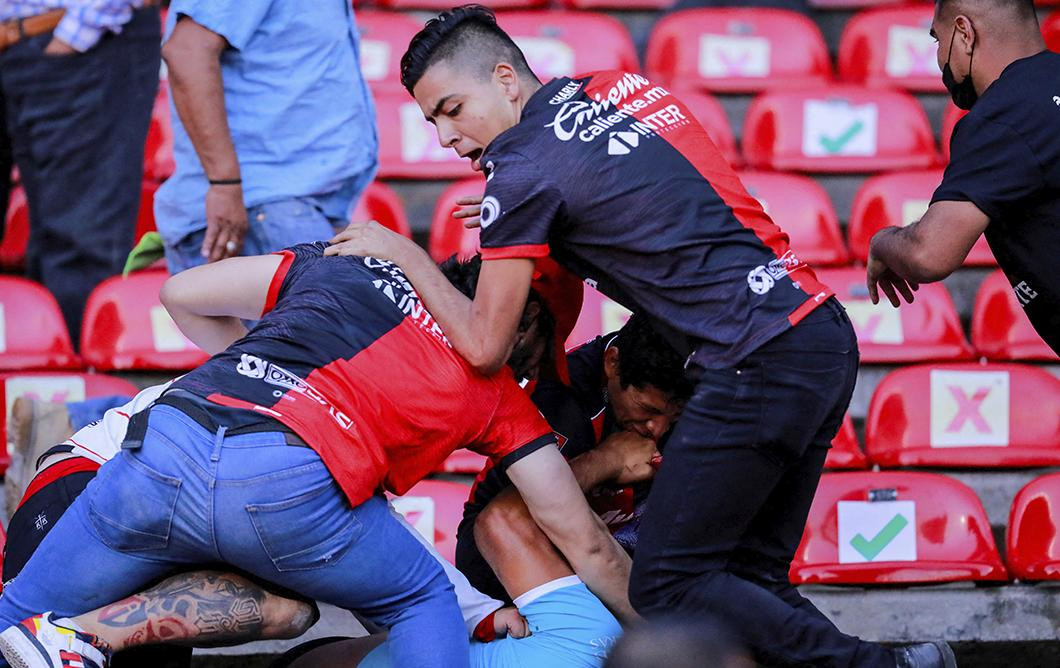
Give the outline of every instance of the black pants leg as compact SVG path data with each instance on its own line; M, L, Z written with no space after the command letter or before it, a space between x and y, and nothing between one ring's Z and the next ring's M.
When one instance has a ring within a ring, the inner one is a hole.
M158 9L138 9L120 34L107 34L89 52L54 57L42 53L52 35L48 33L21 41L0 54L0 97L4 98L13 153L24 183L31 217L31 232L27 255L27 274L43 283L56 297L76 346L79 341L80 323L88 293L102 280L120 272L132 244L139 206L144 144L157 87L160 61L160 26Z
M857 666L894 668L895 661L889 649L840 633L831 622L791 586L787 573L805 524L829 444L838 429L854 388L858 361L856 340L847 316L833 299L798 325L752 354L737 368L703 370L695 392L667 444L663 464L653 486L636 551L630 593L634 606L645 615L682 611L711 614L731 624L752 649L758 661L768 665Z

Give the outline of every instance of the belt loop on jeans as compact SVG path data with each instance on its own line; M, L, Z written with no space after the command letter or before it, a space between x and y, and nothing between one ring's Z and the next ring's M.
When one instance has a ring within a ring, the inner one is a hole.
M214 447L210 457L210 462L218 462L220 457L220 452L224 439L227 428L226 426L219 426L215 434L214 441Z

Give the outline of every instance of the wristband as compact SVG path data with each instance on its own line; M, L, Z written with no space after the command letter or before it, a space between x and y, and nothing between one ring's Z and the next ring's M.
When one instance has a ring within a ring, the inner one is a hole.
M241 185L242 181L240 177L235 179L209 179L208 181L210 185Z
M496 639L496 632L494 620L497 610L496 609L478 623L473 634L473 638L478 641L484 643L491 642Z

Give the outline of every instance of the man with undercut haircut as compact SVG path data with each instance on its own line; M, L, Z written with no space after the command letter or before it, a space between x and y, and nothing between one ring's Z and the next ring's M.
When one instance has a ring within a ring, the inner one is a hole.
M958 108L971 110L956 126L951 141L951 159L930 206L920 221L904 228L889 227L878 232L871 241L868 274L870 297L877 303L879 288L896 308L903 298L910 303L919 283L941 280L958 268L982 233L1035 329L1053 350L1060 353L1060 282L1055 279L1055 260L1060 252L1060 64L1060 55L1046 50L1032 0L937 0L930 34L938 41L938 59L945 84Z
M375 224L354 224L335 238L329 254L375 254L397 262L447 332L455 349L479 370L496 370L512 342L536 259L547 255L634 312L643 313L686 361L696 388L671 436L641 524L630 585L630 600L641 614L710 612L732 622L763 664L892 667L953 665L950 649L943 643L893 650L843 634L789 583L788 574L828 451L850 400L858 367L857 339L843 309L746 189L689 109L666 89L633 72L600 71L540 84L519 49L484 7L466 6L442 13L413 38L402 60L402 82L438 132L440 143L472 161L487 177L480 215L483 269L473 301L453 290L421 249Z

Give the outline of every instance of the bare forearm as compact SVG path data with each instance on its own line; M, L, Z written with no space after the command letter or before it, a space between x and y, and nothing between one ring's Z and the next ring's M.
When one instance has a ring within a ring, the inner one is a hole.
M168 68L168 76L174 104L208 178L213 179L240 179L240 168L227 121L219 55L209 50L190 48L185 43L167 43L164 51Z
M196 314L189 311L178 309L170 309L171 316L178 327L185 336L206 353L212 356L226 349L233 343L247 334L247 328L240 319L230 316L209 316Z
M586 585L611 611L624 624L635 623L639 618L629 601L628 595L631 567L631 559L618 543L608 535L606 541L602 541L598 549L583 556L575 556L570 565ZM564 554L570 559L570 555Z
M578 484L582 491L587 493L602 484L614 479L616 472L613 462L600 449L594 449L586 452L570 461L571 469Z
M285 638L298 636L315 621L316 613L312 604L276 596L240 576L215 572L194 572L173 576L155 587L74 619L83 629L102 638L115 650L160 643L206 646L230 645L267 638Z
M493 373L501 367L510 354L513 341L503 342L491 339L491 332L476 312L473 302L458 290L448 281L423 249L413 248L397 261L430 313L435 317L455 350L482 373Z

